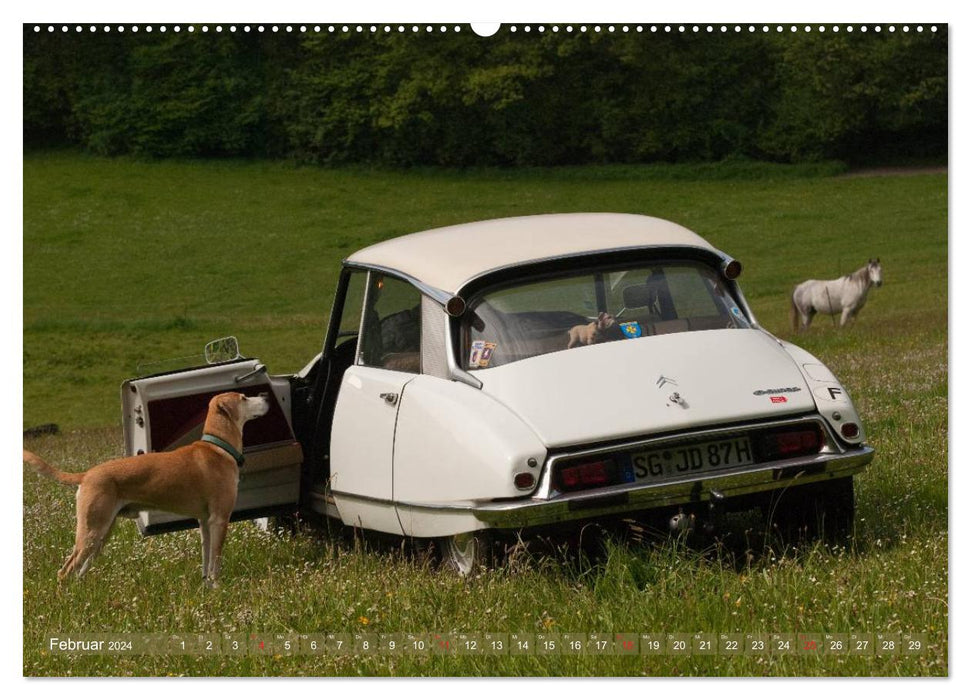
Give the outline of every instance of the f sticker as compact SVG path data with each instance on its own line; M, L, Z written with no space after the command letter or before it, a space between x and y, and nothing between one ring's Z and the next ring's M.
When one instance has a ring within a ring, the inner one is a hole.
M846 397L845 392L840 386L818 386L812 390L817 400L837 402L846 402Z

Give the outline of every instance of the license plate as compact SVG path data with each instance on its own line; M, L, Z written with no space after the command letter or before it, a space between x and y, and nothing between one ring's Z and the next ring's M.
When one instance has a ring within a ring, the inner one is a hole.
M675 477L688 476L709 471L725 469L754 463L749 437L735 437L722 440L667 447L631 454L631 462L635 479L639 481L661 480Z

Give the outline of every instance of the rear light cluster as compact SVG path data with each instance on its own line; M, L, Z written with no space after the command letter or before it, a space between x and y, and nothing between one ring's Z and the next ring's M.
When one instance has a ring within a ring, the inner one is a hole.
M794 427L783 431L775 431L766 433L761 436L761 461L768 461L808 455L818 453L823 445L823 436L818 426L812 425Z
M607 459L594 461L570 464L559 468L555 476L555 486L559 492L567 492L597 488L618 484L626 481L623 471L613 459Z

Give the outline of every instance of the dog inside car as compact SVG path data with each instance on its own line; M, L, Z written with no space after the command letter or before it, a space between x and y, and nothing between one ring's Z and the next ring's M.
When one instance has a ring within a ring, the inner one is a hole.
M76 487L77 522L74 548L58 573L59 581L74 572L79 578L86 572L103 545L117 516L135 517L139 510L151 508L191 517L199 521L202 544L203 578L210 586L215 585L219 574L221 556L231 514L236 502L239 466L243 463L243 428L246 422L267 414L270 404L265 394L256 397L230 392L216 395L210 400L201 440L167 452L150 453L110 460L83 472L67 473L56 469L28 450L23 450L23 459L42 475Z
M580 345L588 345L601 342L604 338L607 331L615 325L616 321L614 316L605 312L599 312L597 320L587 324L583 324L572 327L569 331L569 338L567 348L570 349Z

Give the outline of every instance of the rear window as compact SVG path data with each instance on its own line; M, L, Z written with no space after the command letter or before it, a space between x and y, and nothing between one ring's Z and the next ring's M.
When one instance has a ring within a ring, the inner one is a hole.
M629 268L596 269L573 275L510 286L488 292L472 302L465 319L463 366L471 370L493 367L548 353L564 351L605 342L625 341L665 334L731 328L750 328L749 323L715 269L700 263L688 261L671 261Z

